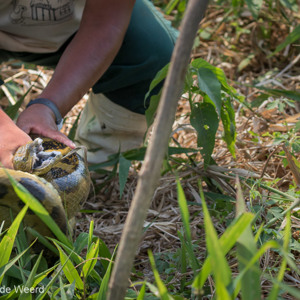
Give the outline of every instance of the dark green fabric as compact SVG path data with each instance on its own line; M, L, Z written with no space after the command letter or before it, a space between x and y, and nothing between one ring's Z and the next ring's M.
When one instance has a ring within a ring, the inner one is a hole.
M146 110L144 97L148 90L150 84L156 73L169 62L177 35L177 31L171 27L171 26L148 0L137 0L133 12L129 27L125 36L124 41L120 50L112 64L106 72L101 78L93 87L93 93L103 93L112 101L132 111L143 114ZM53 53L42 54L11 52L0 49L0 61L4 61L11 58L18 59L22 61L45 66L55 67L61 55L72 38L72 36L57 52ZM146 106L147 106L149 99L147 99ZM154 92L158 91L160 86Z

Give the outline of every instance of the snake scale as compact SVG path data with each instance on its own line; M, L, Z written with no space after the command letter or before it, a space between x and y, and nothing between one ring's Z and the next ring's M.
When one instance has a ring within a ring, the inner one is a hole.
M24 202L20 200L14 191L8 177L7 172L30 192L45 208L64 233L67 233L68 220L72 220L81 207L88 195L90 187L90 179L86 161L75 151L61 143L48 138L36 138L35 140L19 148L16 152L13 159L14 170L0 168L0 225L4 221L4 229L10 225L12 220L24 206ZM45 236L51 236L51 232L43 222L29 208L23 220L24 225L32 228Z

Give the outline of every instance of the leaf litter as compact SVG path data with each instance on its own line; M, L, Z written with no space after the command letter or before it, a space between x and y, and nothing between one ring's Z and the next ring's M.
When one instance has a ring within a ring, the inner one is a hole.
M231 19L223 20L224 10L211 4L202 23L201 29L210 32L211 38L203 38L203 30L197 38L198 46L194 48L190 59L202 58L217 67L223 69L230 82L245 98L246 104L235 102L237 139L235 147L237 159L233 159L222 138L223 130L221 124L218 128L213 156L216 164L205 169L200 154L187 156L182 154L170 159L170 163L176 171L174 174L168 172L162 176L153 198L144 227L144 234L137 253L135 264L137 272L134 276L139 279L153 278L147 252L150 248L163 261L182 247L177 233L183 226L177 201L176 178L180 178L189 206L192 238L199 254L198 261L203 261L206 255L205 238L201 201L198 190L199 179L209 178L209 182L202 182L210 207L217 232L221 235L225 230L229 220L234 219L235 177L261 179L274 188L286 193L293 183L299 188L299 169L291 163L293 151L295 165L300 162L300 150L296 151L289 146L283 146L283 142L291 136L291 130L300 119L300 108L296 101L293 105L271 105L282 96L267 96L256 105L251 106L261 95L261 87L300 92L300 55L292 44L271 58L266 58L286 36L289 32L289 26L275 15L270 25L264 9L263 12L270 35L266 40L262 35L260 26L246 10L236 25ZM118 244L137 182L141 162L133 162L121 199L118 177L107 178L92 172L96 192L91 194L83 209L90 212L79 212L77 218L76 233L89 230L89 224L92 219L95 224L94 233L102 239L111 250ZM12 105L31 88L25 98L20 110L24 109L28 102L39 95L53 74L53 70L44 67L27 65L14 60L1 64L1 77L7 84L1 86L0 106L4 108ZM178 145L188 148L197 148L197 135L189 120L190 108L188 98L183 95L178 104L176 119L173 127L171 147ZM251 184L244 182L244 194L247 205L264 205L266 200L272 198L269 191L259 187L251 188ZM86 95L66 116L62 131L68 134L87 99ZM259 263L264 271L279 266L276 254L269 249ZM229 206L222 212L209 193L221 193L228 196L225 201ZM300 277L296 272L290 271L285 273L285 282L300 289ZM293 214L292 219L292 235L299 243L300 235L300 218ZM194 276L190 270L184 274L176 274L169 284L179 285L182 276ZM271 288L271 282L263 278L261 283L263 292L267 295ZM233 257L229 257L228 262L234 274L238 272L237 262ZM296 263L300 265L299 251L293 251ZM213 289L213 280L209 277L209 283ZM299 130L294 133L295 138L299 136ZM293 299L289 295L282 295L287 299ZM266 218L267 210L261 213ZM232 212L227 209L232 207Z

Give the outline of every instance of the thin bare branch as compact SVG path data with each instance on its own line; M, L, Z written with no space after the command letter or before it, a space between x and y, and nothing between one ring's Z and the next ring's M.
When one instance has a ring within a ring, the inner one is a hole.
M141 170L137 187L129 212L122 235L115 264L109 286L108 300L124 299L128 284L128 280L133 263L136 251L141 237L142 229L152 197L159 180L162 163L167 149L172 126L174 120L177 107L177 103L181 95L186 71L189 61L194 39L200 22L206 9L208 0L190 0L182 23L181 32L172 55L170 67L164 86L156 120L155 119L153 133L146 154L144 163Z

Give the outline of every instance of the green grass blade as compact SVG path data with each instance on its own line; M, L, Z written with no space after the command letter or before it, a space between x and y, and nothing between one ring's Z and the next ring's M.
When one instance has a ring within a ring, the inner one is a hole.
M34 85L31 85L24 95L13 105L10 106L5 109L5 113L13 120L15 120L17 116L18 112L19 109L24 101L24 100L31 90L33 86ZM38 79L37 77L36 82Z
M14 244L15 239L21 222L27 212L28 206L27 204L19 213L11 225L6 234L1 241L0 246L0 267L1 267L8 263ZM1 283L4 275L3 274L0 278L0 285Z
M95 265L97 262L97 260L99 252L99 238L97 241L90 246L86 256L86 261L83 266L81 276L87 278L90 273L93 269Z
M64 285L61 277L59 277L60 294L62 300L68 300L66 293L64 289Z
M276 300L278 296L280 285L279 287L279 282L283 282L284 276L286 270L287 262L284 256L278 273L277 280L277 282L273 285L272 289L267 299L270 300ZM285 252L289 252L289 246L291 234L291 217L289 212L286 217L286 223L284 233L284 239L283 248ZM300 292L299 294L299 299L300 297Z
M43 252L41 252L35 264L32 269L25 285L25 287L29 288L33 287L34 279L36 275L37 270L41 260ZM19 300L23 300L28 299L28 297L30 294L29 295L25 293L21 293Z
M217 233L214 227L211 219L209 213L202 190L201 188L200 191L202 202L204 218L204 224L205 228L207 249L210 256L211 256L211 260L212 270L215 281L217 299L223 299L221 300L231 299L231 298L227 290L227 288L231 282L231 272L229 267L225 258L225 253L221 246L221 244L218 238Z
M20 253L6 264L1 267L0 270L0 278L3 278L10 268L14 267L17 261L28 251L30 247L29 247ZM14 289L10 294L15 294L15 293ZM0 299L2 298L1 296Z
M48 292L53 285L57 279L58 275L59 277L61 272L65 266L67 262L67 261L62 265L58 269L54 274L55 274L44 288L44 293L39 295L36 299L37 300L41 300L45 298L43 297L46 297Z
M280 249L280 246L278 242L274 241L269 241L262 245L262 246L255 254L251 259L240 272L234 281L234 285L235 287L240 284L243 277L253 265L257 264L256 263L259 259L268 249L272 248L276 249Z
M247 300L260 299L261 297L261 283L260 278L261 272L257 261L245 274L241 281L241 294L243 299ZM237 242L237 255L239 266L239 271L243 270L248 261L250 261L257 251L256 243L254 239L253 233L251 228L251 224L249 224L242 233L239 238ZM238 176L236 181L237 189L237 196L236 215L238 216L246 212L246 207L240 184Z
M189 213L186 199L184 193L183 189L178 179L177 182L177 187L178 201L180 209L181 216L184 228L185 235L188 242L188 243L192 244L192 240L190 228L190 223L189 221L190 217Z
M120 194L120 200L122 197L123 193L126 183L128 177L129 171L131 165L131 161L126 159L122 154L120 154L119 161L119 176Z
M227 254L229 251L235 244L242 232L247 228L254 218L253 214L249 213L245 213L233 221L220 238L219 242L223 253ZM212 270L212 262L211 264L212 257L209 255L206 259L200 272L195 278L192 286L197 292L203 288L204 284Z
M28 240L24 227L22 221L19 227L18 233L16 237L15 244L17 249L17 253L21 253L21 252L29 247ZM21 257L19 262L20 266L24 266L27 261L28 263L27 265L30 269L31 267L31 263L30 252L25 252L24 256Z
M109 263L108 267L104 276L96 299L99 300L106 300L106 298L108 290L109 282L112 268L113 260L116 249L116 247L113 253L111 261Z
M266 276L274 285L278 285L281 290L285 292L290 294L290 295L294 297L294 298L291 299L300 299L300 295L299 288L295 287L293 287L283 282L279 281L275 278L268 278L268 276ZM276 299L284 299L282 298L276 297L278 298L273 298Z
M187 272L187 254L186 256L187 249L184 243L181 243L180 256L180 268L181 274L186 274ZM184 275L180 281L180 291L183 291L185 287L186 283L186 276Z
M143 300L145 296L146 285L144 282L139 292L138 296L136 300Z
M38 232L32 228L28 227L26 230L34 237L36 237L39 241L39 243L43 244L43 245L54 253L58 256L59 254L58 250L49 242L50 241Z
M63 271L70 284L72 284L75 280L75 284L76 286L79 290L83 290L84 288L84 284L77 271L70 259L70 256L68 257L59 245L55 242L54 242L58 250L59 251L61 264L64 265Z
M53 239L51 240L61 246L68 255L73 262L77 265L82 264L84 260L83 259L80 255L79 255L71 248L57 240ZM91 275L100 286L102 279L98 273L93 269L92 269L90 273L90 277ZM101 245L104 244L99 238L100 241L99 252L103 257L101 250Z
M198 261L193 251L192 245L189 244L184 238L182 234L178 231L177 234L181 242L182 247L186 250L188 254L188 258L190 259L191 265L194 272L195 275L196 273L196 271L199 270L200 266Z
M192 263L192 267L194 271L198 270L200 266L196 257L194 253L193 248L192 237L190 227L190 220L189 222L190 217L187 203L185 195L182 187L178 179L177 182L177 186L178 202L180 209L181 217L182 219L185 236L186 239L183 238L180 233L178 233L181 240L181 243L184 244L187 251L189 255L189 257Z
M156 267L155 262L153 255L151 251L148 251L148 254L150 262L154 276L157 286L159 294L161 300L169 300L174 298L170 296L165 285L161 279L159 275L158 271Z
M90 223L89 231L88 240L88 249L89 249L92 243L93 237L94 223L93 219Z
M300 36L300 25L298 25L286 38L283 42L276 47L275 51L268 56L269 57L273 56L274 55L282 50L290 44L291 44L299 40Z
M72 126L69 132L68 137L70 140L74 141L76 132L78 125L81 114L81 112L79 112L78 116L77 116L75 121Z

